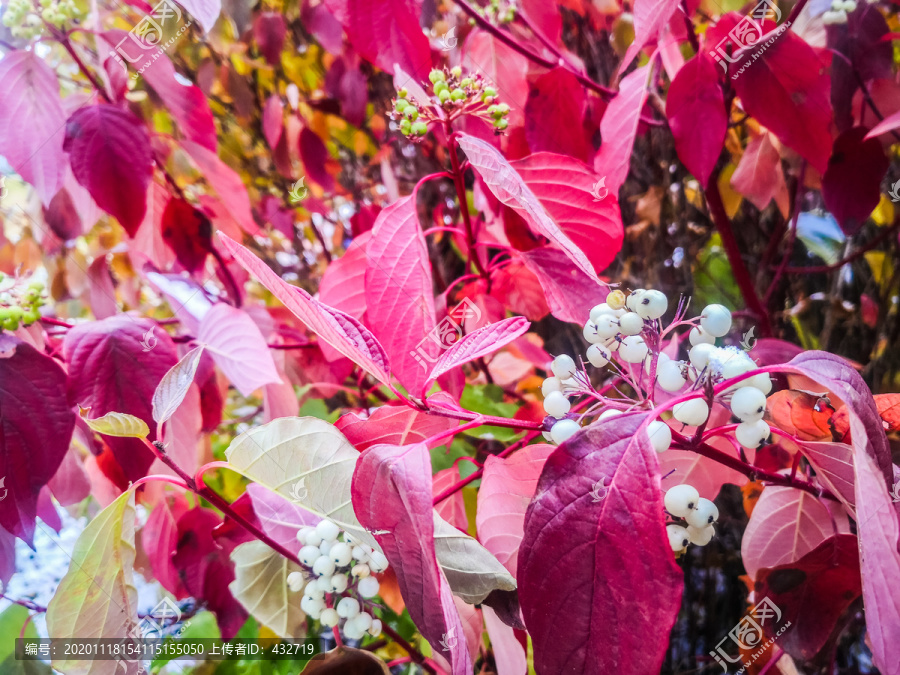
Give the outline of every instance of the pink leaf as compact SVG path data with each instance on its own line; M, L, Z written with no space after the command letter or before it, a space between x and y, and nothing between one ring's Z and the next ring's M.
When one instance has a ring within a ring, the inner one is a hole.
M291 285L283 280L247 249L228 237L219 233L220 238L226 250L265 287L318 336L386 385L390 382L390 370L389 361L382 346L368 330L354 318L318 302L302 289Z
M65 457L75 424L75 417L66 399L66 374L57 362L28 344L8 335L0 335L0 409L3 413L0 428L0 474L4 479L0 492L4 497L0 502L0 527L31 544L34 530L38 496L41 490L53 477Z
M560 320L582 325L587 321L590 308L604 301L609 292L609 288L598 280L590 277L571 265L564 253L556 249L545 246L522 253L520 256L525 265L538 279L544 291L551 313Z
M780 155L770 139L769 132L763 132L749 142L739 163L731 178L731 185L760 209L766 208L771 201L779 196L779 192L786 189Z
M485 461L482 482L477 497L476 527L480 541L509 571L513 576L517 576L517 566L519 550L524 532L524 523L526 511L533 496L547 457L556 449L552 445L536 444L525 447L505 460L489 455Z
M435 506L435 511L451 525L464 532L468 530L468 519L466 513L463 492L459 490ZM449 468L434 474L432 482L432 493L435 498L445 490L460 481L459 468L455 465Z
M490 640L498 675L521 675L527 672L527 657L524 649L517 639L512 628L504 623L492 608L484 605L482 609L484 623Z
M261 12L256 18L253 24L254 39L258 46L260 52L270 65L276 66L280 63L282 50L287 32L284 16L279 12Z
M299 140L299 153L306 175L312 180L324 188L327 193L334 190L335 184L333 176L326 170L331 157L325 144L319 136L308 127L304 127L300 133Z
M600 199L596 196L607 192L606 187L600 184L601 178L587 165L575 159L561 155L541 152L529 155L523 159L511 162L511 166L516 170L558 226L588 258L596 272L601 272L609 266L622 247L624 232L617 196L611 191Z
M114 216L132 237L136 232L146 212L146 196L153 169L153 163L149 135L143 123L130 112L109 104L98 104L79 108L67 121L64 148L69 154L73 172L78 182L86 188L99 206Z
M264 136L271 149L275 150L282 135L284 125L283 118L283 114L284 106L279 95L273 93L266 101L263 108L262 117L262 126Z
M548 458L526 517L523 542L519 555L519 594L526 626L533 640L535 670L543 675L629 673L658 673L665 655L669 634L680 608L683 572L675 563L667 536L656 456L645 429L650 420L645 414L627 414L597 422L573 436Z
M347 21L345 28L349 39L355 50L364 58L391 74L396 63L416 80L425 79L431 66L431 56L429 44L420 26L414 3L401 0L347 0Z
M606 186L611 194L617 195L629 172L632 152L640 121L641 113L648 94L648 80L651 63L636 69L622 79L617 96L610 102L600 122L601 146L594 160L594 167L598 174L606 178Z
M14 170L35 187L43 203L46 207L62 185L66 164L63 149L63 129L66 117L61 102L56 74L35 51L13 50L0 59L0 155L4 156Z
M884 119L867 133L865 139L871 139L894 130L900 127L900 109Z
M367 268L365 276L366 306L378 309L368 313L368 322L375 336L384 346L390 356L397 377L410 393L418 395L425 384L428 374L427 366L417 355L416 349L423 349L430 357L438 353L438 343L426 336L435 328L434 294L431 267L424 236L419 225L414 195L400 199L380 212L373 227L372 236L366 248Z
M661 32L666 28L676 11L679 11L679 0L635 0L633 7L634 39L632 43L628 48L619 67L619 73L624 72L631 63L636 55L646 46L659 38Z
M528 221L537 233L547 238L557 247L562 250L579 269L590 278L596 280L596 275L592 266L584 254L552 219L529 186L498 150L484 141L464 134L458 134L458 143L465 153L470 163L482 178L485 184L498 199Z
M458 424L455 420L420 412L405 405L387 405L379 408L367 418L361 418L357 413L348 413L339 418L335 425L360 452L376 444L405 445L418 443L452 428Z
M176 464L190 475L194 474L199 467L201 454L200 441L202 426L202 417L199 387L195 384L191 384L188 388L184 398L180 405L162 429L160 440L166 445L166 451ZM175 475L174 471L157 459L151 467L151 473L164 473Z
M706 185L721 153L727 128L727 118L722 89L719 83L719 71L705 52L700 52L681 68L670 86L666 102L666 113L679 157L689 171L699 179L701 185ZM661 4L678 5L670 0L663 0Z
M178 541L177 521L188 509L187 500L180 494L169 494L152 509L145 526L141 530L142 545L147 554L154 577L166 590L179 599L187 596L187 592L172 561L172 555L176 549Z
M69 451L66 452L60 465L48 484L53 495L61 506L69 506L78 503L90 495L90 482L83 464L77 451L74 447L70 447Z
M297 531L304 526L315 526L321 518L258 483L250 483L246 488L255 514L264 532L286 548L294 551L297 547Z
M860 229L879 202L881 195L881 182L890 164L877 138L865 140L866 127L853 127L841 134L835 141L828 167L822 179L822 195L826 207L833 214L846 235L853 235Z
M528 59L483 30L476 28L467 37L464 46L463 67L481 74L497 87L502 101L512 107L507 117L510 127L519 126L525 118L523 112L527 103L529 88L526 78L529 66Z
M247 313L224 303L218 303L205 315L200 324L197 340L211 353L216 364L245 398L257 389L268 383L277 383L281 381L266 342L260 330Z
M323 275L319 288L319 299L324 303L347 314L360 321L365 321L367 307L366 302L365 279L367 264L366 250L371 234L367 232L355 238L341 258L333 259Z
M437 562L434 546L434 521L432 513L431 464L428 448L422 443L404 448L390 445L373 446L362 453L355 468L352 484L353 508L362 525L370 531L387 533L374 535L395 571L402 596L412 619L425 639L452 663L452 675L471 675L472 662L465 644L462 622L455 606L449 584Z
M759 569L796 562L828 538L842 531L847 532L849 528L846 516L841 514L836 532L832 522L832 515L822 502L808 492L788 487L770 485L765 488L754 508L741 542L741 556L748 575L753 579Z
M744 109L778 137L783 143L800 153L821 173L825 172L831 149L831 135L832 109L830 101L830 79L822 62L811 47L793 31L786 30L757 58L744 63L734 63L731 70L746 67L732 83Z
M547 151L570 156L582 161L587 161L590 148L582 126L585 108L585 89L569 69L558 67L538 77L532 86L525 109L525 135L532 152Z
M204 32L208 33L214 26L218 18L221 11L221 0L179 0L179 2L201 25Z
M156 439L152 415L152 397L157 386L165 374L177 361L175 346L168 334L152 320L119 314L103 320L79 325L68 331L63 342L63 349L68 367L68 387L70 400L75 404L91 408L91 417L96 418L111 412L126 413L140 418L151 427L150 441ZM110 447L127 480L136 480L144 475L155 458L139 439L106 437L105 441Z
M817 480L824 485L847 506L851 513L855 513L855 507L853 455L852 447L844 443L801 441L797 440L798 445L815 470Z
M480 328L466 335L456 342L439 357L426 382L424 389L427 390L432 382L444 374L459 366L492 353L508 344L526 332L531 324L522 317L512 317Z
M222 204L233 219L248 233L255 233L258 229L253 218L248 193L239 175L221 160L216 153L201 145L192 141L182 140L181 146L189 156L210 186L216 191Z

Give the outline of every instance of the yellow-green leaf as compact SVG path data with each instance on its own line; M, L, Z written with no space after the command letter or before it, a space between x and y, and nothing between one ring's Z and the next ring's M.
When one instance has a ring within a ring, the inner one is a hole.
M80 409L81 416L91 429L101 434L116 437L125 437L146 438L150 432L148 425L139 418L125 413L111 412L95 419L87 419L88 409Z
M293 593L288 589L287 576L293 572L304 572L303 568L285 558L262 542L250 541L237 546L230 555L235 567L235 580L228 585L231 593L255 619L282 638L299 638L305 635L305 614L299 605L303 593Z
M134 633L137 626L137 592L134 584L135 538L135 511L133 491L128 490L95 517L76 540L68 570L49 604L46 617L48 632L53 638L124 638ZM62 653L52 660L53 667L67 675L113 675L116 671L117 661L66 658Z

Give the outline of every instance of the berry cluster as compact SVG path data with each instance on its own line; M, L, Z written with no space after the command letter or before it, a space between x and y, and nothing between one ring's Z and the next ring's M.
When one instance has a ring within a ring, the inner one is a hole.
M831 25L846 24L848 19L848 15L857 9L857 2L854 0L832 0L831 6L830 10L826 11L822 14L822 21L824 25Z
M400 132L407 136L417 140L427 134L428 123L446 119L451 120L463 114L473 115L491 122L498 134L508 127L507 115L509 111L509 105L496 103L497 91L493 86L487 84L479 74L464 75L461 67L457 66L448 70L434 69L429 74L433 97L426 102L419 102L412 98L408 90L402 89L398 91L398 97L393 100L392 118L399 121Z
M40 15L36 14L36 6L28 0L10 0L3 15L2 21L3 25L9 28L14 38L33 39L41 33L44 22L58 28L62 28L67 22L80 20L84 16L73 0L40 0Z
M309 573L293 572L288 575L287 582L291 592L305 591L300 606L306 614L330 628L338 625L341 619L345 620L342 630L347 639L360 640L366 633L376 638L382 631L381 621L364 609L379 592L380 586L375 574L384 572L388 567L388 562L384 555L361 542L355 542L352 537L330 521L324 519L314 527L303 527L296 536L302 545L298 557L302 564L309 569Z
M487 6L483 7L476 5L474 7L477 13L493 24L506 24L511 23L515 20L517 9L516 0L489 0ZM474 19L469 21L474 25Z
M666 528L670 545L673 551L680 554L684 552L689 543L701 546L706 546L715 534L714 524L718 519L718 509L712 501L700 497L698 492L693 486L682 484L671 488L665 493L664 502L666 511L674 517L682 520L684 524L680 522L667 524Z
M44 284L38 281L32 281L26 285L22 280L0 273L0 328L13 331L17 330L21 324L28 326L40 319L39 307L43 306L46 302L43 296Z

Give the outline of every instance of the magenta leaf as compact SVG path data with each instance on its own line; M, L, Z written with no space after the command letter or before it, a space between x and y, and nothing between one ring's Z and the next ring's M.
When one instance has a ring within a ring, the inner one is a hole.
M262 126L263 134L271 149L276 149L283 132L284 126L283 118L284 106L280 96L276 94L272 94L266 101L263 107L262 116Z
M65 397L66 374L57 362L28 344L8 335L0 335L0 452L0 475L5 479L0 491L6 498L0 500L0 527L31 544L35 523L39 493L55 474L66 454L75 424L75 417Z
M219 232L223 246L229 253L296 316L323 340L385 384L390 383L390 364L384 349L374 336L357 320L316 300L302 289L288 284L246 248Z
M629 172L631 155L639 124L642 110L648 94L649 70L651 63L636 69L622 79L618 94L610 103L603 115L600 125L602 144L594 160L594 167L597 173L605 178L605 185L611 194L617 195Z
M527 331L531 324L522 317L513 317L487 325L464 336L440 355L423 388L423 393L428 389L431 383L442 375L459 366L492 353L503 347L522 335Z
M476 524L479 540L513 575L517 577L518 552L524 533L525 513L534 493L547 457L555 450L554 446L543 444L533 444L504 459L489 455L485 462L482 483L477 496Z
M331 157L323 140L309 127L304 127L299 134L299 153L306 175L313 181L321 186L327 192L332 192L335 186L334 177L326 170Z
M865 140L867 129L863 127L852 127L843 133L835 140L832 155L822 181L822 195L826 207L833 215L847 235L855 234L878 204L881 196L881 182L890 164L882 148L879 140L874 138Z
M900 127L900 109L898 111L888 116L868 132L865 139L871 139L883 134L890 132Z
M750 59L750 53L731 66L732 79L738 70L743 69L733 83L744 109L788 146L800 153L821 173L825 173L831 149L831 136L832 108L830 102L830 79L822 62L809 44L791 30L785 30L756 58Z
M544 292L547 303L553 316L561 320L583 325L587 321L589 309L603 302L609 292L609 288L597 279L589 277L578 268L574 267L562 251L546 246L523 252L520 256L525 265L537 278Z
M534 152L546 151L570 156L582 161L587 161L590 148L583 127L583 121L586 100L584 88L569 69L558 67L537 78L532 86L525 109L525 134L530 149Z
M453 675L471 675L472 663L465 642L462 623L448 583L438 564L434 547L434 524L432 508L431 462L428 448L420 443L412 446L377 445L365 450L359 458L353 475L352 488L353 508L362 525L370 531L383 533L374 535L395 571L402 596L411 617L425 639L451 663Z
M634 39L632 43L628 48L619 67L619 73L624 72L641 50L650 43L656 41L660 34L667 26L676 11L680 11L678 0L635 0L633 5Z
M673 136L677 153L687 169L705 186L714 169L724 144L727 122L723 91L719 82L719 70L705 53L700 52L680 69L671 84L666 101L666 113ZM674 2L663 0L662 4L676 6Z
M463 51L463 67L482 74L492 83L502 88L501 97L511 108L507 118L511 127L521 125L524 118L523 112L527 102L529 89L526 77L528 73L529 63L527 58L482 29L476 28L466 38Z
M757 573L754 591L757 598L768 597L782 612L781 624L791 624L778 639L777 645L796 658L808 661L820 652L834 632L842 615L861 596L858 543L854 535L840 534L829 538L795 562L761 570Z
M335 425L346 437L354 447L361 451L376 444L405 445L417 443L453 428L458 422L449 418L426 414L404 405L385 405L375 410L372 414L365 418L360 417L357 413L350 412L340 417Z
M439 336L430 335L435 327L434 293L431 266L423 232L419 225L414 194L399 200L378 213L366 251L367 267L365 275L366 306L374 309L366 315L373 334L384 345L393 365L395 375L410 393L417 395L426 384L430 363L439 352Z
M79 108L67 121L64 148L69 154L72 170L77 181L88 190L99 207L114 215L131 237L136 234L146 211L146 196L153 169L153 161L148 131L142 121L128 111L109 104L98 104Z
M429 44L420 26L415 3L402 0L347 0L347 16L345 28L349 39L355 50L364 58L388 73L393 73L395 63L416 80L425 79L431 66L431 56Z
M365 278L367 266L367 257L366 250L371 234L367 232L355 237L341 258L334 259L324 272L319 287L319 299L325 304L349 315L361 322L365 322L367 308Z
M519 591L525 623L533 640L535 670L543 675L602 675L613 672L649 675L659 672L668 644L668 636L680 607L683 573L674 561L665 530L664 508L656 457L645 429L650 420L645 414L627 414L593 424L562 444L547 460L534 497L526 515L523 540L518 559Z
M141 530L142 546L147 555L154 578L168 591L178 599L186 597L188 594L172 561L172 556L178 544L177 520L189 510L187 501L182 495L173 493L166 496L158 502L151 512L145 525Z
M567 156L544 152L532 154L511 164L560 228L587 257L598 274L606 269L622 248L624 233L621 214L616 194L608 190L601 178L588 165Z
M280 62L281 54L287 31L284 16L278 12L260 12L254 21L253 26L254 39L258 46L260 52L270 65L277 66Z
M290 550L297 550L297 531L304 526L315 526L321 518L275 492L257 483L250 483L247 487L247 492L254 512L262 529L278 543Z
M110 412L126 413L140 418L152 428L149 440L156 440L152 414L152 399L157 386L167 372L178 361L175 346L168 334L153 321L124 314L119 314L103 320L79 325L68 331L63 343L63 349L68 367L68 385L69 399L72 404L91 408L91 418L97 418ZM104 441L109 445L127 480L133 481L143 476L155 458L139 439L131 438L104 437Z
M582 250L577 247L556 222L552 219L529 186L498 150L486 142L471 136L458 134L458 143L465 153L470 163L496 198L528 221L536 233L547 238L557 247L562 250L581 271L590 278L596 280L596 275L592 266Z
M205 179L218 195L221 202L225 209L234 221L246 232L255 233L258 229L252 215L250 200L246 189L239 175L230 167L221 160L215 152L200 144L189 140L182 140L181 146L189 156Z
M14 170L35 187L44 205L48 206L63 183L65 168L65 157L63 151L63 130L66 116L62 106L56 74L35 51L20 49L6 53L0 63L0 155L4 156Z
M168 202L162 214L160 233L163 240L175 254L177 260L189 273L193 274L203 267L211 247L212 226L206 215L181 198L173 197Z
M855 518L855 506L853 458L853 450L851 446L844 443L803 441L798 440L797 444L815 470L817 480L825 486L844 503L850 512Z
M197 339L212 356L217 365L245 398L265 384L281 382L270 351L259 328L247 313L224 303L218 303L204 316L200 324Z

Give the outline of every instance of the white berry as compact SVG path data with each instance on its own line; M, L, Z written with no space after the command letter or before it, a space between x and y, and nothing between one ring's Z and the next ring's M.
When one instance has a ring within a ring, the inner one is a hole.
M352 548L347 544L339 541L332 546L329 552L329 556L336 566L340 567L348 565L352 559Z
M576 372L576 366L574 361L571 356L564 354L556 357L551 364L551 369L554 375L562 380L573 376Z
M319 618L322 612L325 608L324 600L316 598L311 598L305 595L301 600L301 609L307 614L315 619Z
M635 311L642 297L645 292L645 289L636 289L629 294L626 300L625 306L631 311Z
M619 324L619 319L611 315L601 315L595 323L598 337L602 340L606 340L613 337L618 334L620 329Z
M772 380L768 373L761 373L746 380L742 383L760 390L764 395L768 395L772 389Z
M339 616L343 618L351 618L355 616L359 613L360 609L359 603L356 599L348 597L344 597L337 603L336 610Z
M336 540L340 532L340 528L335 524L329 520L321 520L316 526L316 533L321 537L323 541L328 541L332 542Z
M586 355L589 362L595 367L600 368L606 366L609 362L611 358L611 352L603 346L599 344L592 344L587 350Z
M319 576L327 576L329 577L334 574L335 568L334 562L326 555L320 555L313 564L313 572Z
M708 419L709 413L709 407L705 400L698 398L694 398L675 405L673 408L673 414L676 420L690 426L700 426Z
M361 545L353 546L352 553L352 557L357 560L365 560L367 556L367 552Z
M624 335L631 336L640 334L644 327L644 320L637 313L629 312L619 318L619 331Z
M671 392L677 391L683 387L685 383L685 379L682 374L681 366L681 362L668 361L659 365L657 369L657 381L660 387L666 391Z
M327 608L322 611L319 619L322 624L327 627L333 627L338 625L340 618L336 610L332 608Z
M662 364L671 360L669 356L662 352L657 354L657 371ZM653 359L651 358L645 361L644 369L646 374L650 375L652 368Z
M711 524L701 528L694 527L690 525L686 528L687 533L691 543L700 546L705 546L710 542L715 533L714 525Z
M307 543L306 540L309 534L313 532L315 528L308 526L304 526L298 531L297 535L297 539L300 543L305 545Z
M316 560L321 555L318 546L307 545L302 547L299 553L298 558L303 564L311 567Z
M710 357L715 348L713 345L705 343L700 343L689 350L689 359L692 365L699 371L703 370L708 365Z
M323 539L316 530L314 530L308 534L306 538L306 544L318 548L321 543L322 543Z
M330 577L330 587L332 593L342 593L348 588L348 577L343 573L338 573Z
M361 630L364 633L370 628L373 622L372 616L366 612L361 612L351 619L356 628Z
M560 444L564 442L581 429L580 425L574 420L564 419L556 422L552 427L550 431L551 437L555 443Z
M668 300L665 294L655 289L644 291L635 310L643 319L654 320L658 319L664 315L668 308Z
M359 580L357 588L360 595L365 598L370 598L375 596L379 593L380 585L378 579L373 576L369 576Z
M717 521L719 514L717 507L712 501L701 497L698 501L695 508L686 515L685 519L689 525L698 528L703 528Z
M715 345L715 337L706 332L703 328L698 326L691 329L689 333L689 340L692 346L696 346L699 344L706 344Z
M382 621L378 619L373 619L372 625L369 629L369 635L373 637L377 637L381 634L382 630Z
M590 311L590 320L595 323L596 323L601 316L608 315L615 317L621 316L625 310L621 309L615 310L606 303L601 304L596 306Z
M331 541L323 540L319 547L320 553L323 555L329 555L330 551L332 547L336 542Z
M376 574L383 572L388 568L389 564L387 558L379 551L374 550L370 553L368 564L372 572Z
M560 392L551 392L544 400L543 405L545 412L549 415L556 418L560 418L569 412L571 406L569 400Z
M671 428L664 422L660 420L655 420L647 426L647 432L652 446L657 453L665 452L671 446L672 438Z
M325 590L320 586L317 579L313 579L307 583L304 590L304 594L309 597L314 598L323 598Z
M606 419L617 416L622 414L620 410L610 408L606 410L597 417L598 421Z
M666 529L670 545L673 552L679 552L684 550L690 542L686 527L675 524L670 524L665 527Z
M766 397L760 390L750 386L738 388L732 396L731 405L731 410L733 414L743 422L754 422L763 418L766 410Z
M763 441L767 439L770 433L770 427L765 421L760 419L754 422L744 422L738 425L735 431L735 437L742 446L746 448L757 448Z
M705 307L702 312L700 324L704 331L714 337L722 337L726 335L731 328L732 320L731 312L725 307L719 304L712 304Z
M353 621L347 621L342 630L345 638L352 640L360 640L364 636L365 632L358 627Z
M619 349L619 355L625 362L632 363L639 363L645 359L649 353L649 349L644 340L640 335L631 335L623 339Z
M370 576L370 568L364 562L359 564L355 565L351 568L351 576L362 578Z
M292 572L288 575L286 580L289 588L292 592L297 592L303 587L305 579L302 573L298 571L294 571L296 572Z
M667 511L674 516L683 518L687 516L696 506L700 499L699 492L692 486L685 484L680 484L667 490L664 497L664 504Z
M544 397L548 396L552 392L557 392L561 390L561 380L554 376L552 376L545 379L542 383L542 393Z
M588 321L585 325L583 329L583 335L586 341L592 344L599 342L601 339L597 333L597 329L596 325L592 321Z

